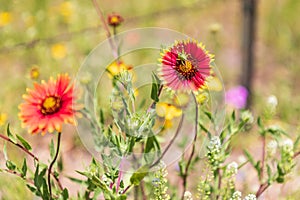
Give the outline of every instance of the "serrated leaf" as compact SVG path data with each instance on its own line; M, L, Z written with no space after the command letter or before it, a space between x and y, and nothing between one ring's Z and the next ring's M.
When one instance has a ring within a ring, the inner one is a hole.
M17 144L17 140L13 134L11 133L10 128L10 124L8 124L7 127L7 133L8 137L13 143Z
M15 170L16 169L16 165L11 161L10 160L6 160L6 167L10 170Z
M131 177L130 178L130 183L134 185L139 185L139 183L143 180L146 175L148 175L149 171L149 165L145 165L141 167L136 171L135 171Z
M27 173L27 165L26 158L24 158L23 165L22 164L22 169L21 173L22 177L25 177Z
M31 150L32 148L30 145L24 138L17 134L16 136L17 138L27 150Z

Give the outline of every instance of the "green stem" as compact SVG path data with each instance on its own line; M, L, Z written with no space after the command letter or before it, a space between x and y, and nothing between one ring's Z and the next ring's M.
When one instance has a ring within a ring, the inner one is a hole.
M58 157L60 147L61 137L61 132L58 132L57 146L56 153L52 161L49 166L48 171L48 186L50 197L51 200L52 198L52 194L51 179L50 180L51 176L52 168L56 161Z

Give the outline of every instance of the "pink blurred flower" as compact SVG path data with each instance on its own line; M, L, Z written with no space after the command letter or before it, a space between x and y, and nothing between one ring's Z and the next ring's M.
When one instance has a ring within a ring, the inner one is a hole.
M205 48L202 44L195 41L183 41L177 42L170 48L163 51L162 56L160 60L162 64L161 67L161 72L160 74L164 82L164 84L174 90L197 90L205 85L206 79L210 74L211 67L210 66L213 56L208 53Z
M225 99L227 104L235 108L236 109L240 109L245 108L247 103L248 91L245 87L241 86L237 86L237 87L232 88L227 91L225 95Z

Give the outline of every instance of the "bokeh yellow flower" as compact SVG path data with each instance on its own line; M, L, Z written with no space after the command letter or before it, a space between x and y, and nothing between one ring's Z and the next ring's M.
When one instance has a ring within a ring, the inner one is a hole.
M113 62L111 65L110 64L107 68L109 78L113 78L113 76L115 76L119 74L121 72L125 70L131 70L133 67L130 65L125 64L123 61L117 61Z
M172 120L174 118L178 117L182 115L182 110L171 104L163 102L158 102L156 106L156 112L159 117L162 117L166 119L167 120Z
M67 49L65 45L61 43L57 43L53 45L52 44L51 50L51 54L53 58L58 60L60 59L64 59L62 58L66 57L67 53Z
M59 7L59 11L62 16L63 16L64 22L68 23L68 21L69 23L74 13L74 4L73 6L72 2L68 1L61 3Z
M40 74L39 67L37 65L33 65L31 68L30 73L30 78L33 80L35 80L39 78Z
M0 15L0 27L3 27L9 24L12 20L12 14L9 12L1 12Z
M4 125L6 123L7 119L7 114L5 113L0 113L0 126Z

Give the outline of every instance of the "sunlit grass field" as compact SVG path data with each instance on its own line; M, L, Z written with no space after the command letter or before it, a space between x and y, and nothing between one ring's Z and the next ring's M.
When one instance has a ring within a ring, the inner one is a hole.
M10 1L0 0L0 131L4 133L8 122L12 126L12 131L17 132L33 143L34 151L47 162L48 143L44 141L49 140L50 136L30 135L22 128L18 116L18 106L22 101L22 96L25 92L27 87L32 87L33 81L47 80L49 76L55 76L59 73L67 73L74 79L84 59L97 44L106 39L105 32L91 1L30 0L24 1ZM135 28L152 27L159 27L172 29L188 35L204 43L207 49L215 55L217 65L222 75L226 90L240 84L241 65L242 9L241 1L237 0L170 0L158 1L142 0L112 1L104 0L99 2L105 15L115 12L121 14L125 19L124 23L117 31L121 32ZM265 0L258 3L257 31L255 45L255 71L253 79L253 102L252 109L254 114L263 113L268 96L275 95L278 100L278 106L274 121L278 125L284 127L294 139L300 132L300 97L299 93L300 85L299 75L300 71L300 28L299 23L300 1L296 0ZM78 138L75 128L65 126L69 133L65 137L63 150L66 154L64 158L67 170L65 174L74 174L74 170L83 168L88 165L83 160L89 161L91 156L87 153ZM32 195L20 179L1 173L0 178L0 199L33 199ZM251 132L246 135L247 139L236 143L236 149L242 149L244 145L249 145L254 150L261 147L256 138ZM10 158L16 162L22 163L19 152L13 147L8 146ZM295 199L300 196L296 191L296 186L284 189L284 195ZM71 164L75 153L84 159L76 161L76 166ZM4 155L0 154L1 167L5 166ZM74 188L73 195L75 196L77 188ZM245 188L251 191L251 185ZM4 142L0 142L1 149ZM66 180L66 184L73 184ZM299 173L293 176L298 177Z

